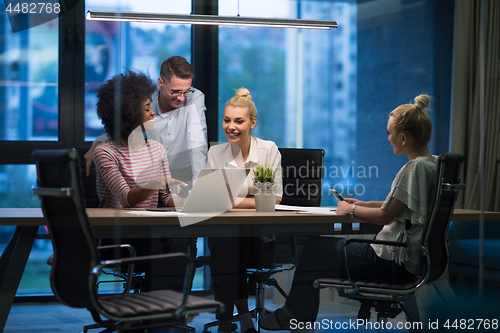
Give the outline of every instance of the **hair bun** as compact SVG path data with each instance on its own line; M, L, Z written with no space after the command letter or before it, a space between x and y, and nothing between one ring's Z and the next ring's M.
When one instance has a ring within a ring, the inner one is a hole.
M414 98L415 104L415 106L420 109L425 110L429 107L430 103L430 96L425 94L422 94Z
M235 97L241 97L250 98L248 99L252 100L252 97L249 90L246 88L242 87L238 89L235 94Z

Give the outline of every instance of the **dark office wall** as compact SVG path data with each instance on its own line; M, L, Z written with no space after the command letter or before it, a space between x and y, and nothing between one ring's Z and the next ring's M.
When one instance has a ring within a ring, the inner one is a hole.
M454 0L418 0L384 1L358 1L358 79L356 153L356 165L376 167L379 173L356 181L363 184L365 192L361 199L368 200L383 200L389 191L392 180L398 171L407 161L406 156L395 156L387 137L386 127L389 113L400 104L413 102L414 97L422 93L430 94L432 98L430 115L433 122L433 137L429 147L432 154L438 154L448 150L449 134L450 105L454 4Z

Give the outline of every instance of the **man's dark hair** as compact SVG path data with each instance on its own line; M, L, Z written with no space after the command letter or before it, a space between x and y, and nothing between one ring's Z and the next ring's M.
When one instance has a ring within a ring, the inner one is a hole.
M167 82L170 82L171 78L175 76L182 79L190 79L194 78L195 74L193 69L191 65L186 59L180 56L172 56L163 62L160 72L161 77Z
M141 72L136 73L126 69L123 74L119 74L108 80L96 90L98 99L97 106L97 114L104 126L105 131L109 136L115 140L126 138L137 127L142 124L143 118L143 104L156 90L156 84L145 74ZM120 137L116 138L114 133L115 119L114 113L115 111L115 94L119 88L119 95L120 93L119 106L121 116Z

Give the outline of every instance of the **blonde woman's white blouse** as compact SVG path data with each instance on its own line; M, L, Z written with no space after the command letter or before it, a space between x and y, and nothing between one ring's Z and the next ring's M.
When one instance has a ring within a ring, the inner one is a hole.
M275 142L260 139L255 137L251 137L250 149L248 158L238 167L237 159L242 160L241 151L236 158L233 155L231 143L226 143L210 147L207 157L207 168L217 169L230 168L244 168L253 169L256 165L267 166L271 166L276 169L274 181L277 185L276 190L277 197L281 199L283 191L282 186L281 155ZM240 191L240 195L254 195L252 171L247 177L246 186Z

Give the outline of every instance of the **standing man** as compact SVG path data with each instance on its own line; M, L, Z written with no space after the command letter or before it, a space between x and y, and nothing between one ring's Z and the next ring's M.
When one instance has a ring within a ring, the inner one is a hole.
M207 128L205 114L205 96L201 91L192 87L192 80L195 75L193 68L184 57L174 56L163 62L158 80L158 88L151 98L151 108L155 113L153 131L148 132L148 137L161 143L166 149L172 178L181 180L190 185L185 188L186 193L191 188L192 184L196 179L201 169L206 167L207 160L206 156L208 148L207 141ZM88 176L93 159L93 152L96 146L108 138L105 133L94 141L93 145L85 155L86 171Z
M184 182L189 185L181 190L180 197L187 196L189 190L196 179L201 169L205 168L207 164L207 128L205 114L205 95L199 90L192 87L192 81L195 75L193 68L184 57L173 56L163 62L158 80L158 88L151 97L150 109L155 112L153 130L147 132L148 137L162 144L166 148L171 177ZM168 267L156 265L151 267L150 278L146 279L144 290L159 289L169 289L182 290L184 273L184 265L179 264ZM170 238L146 242L148 246L147 253L140 253L140 248L137 254L184 252L189 253L192 257L196 257L196 238ZM93 152L100 143L106 141L108 136L105 132L95 140L92 146L84 156L86 163L86 174L89 175L91 165L93 161Z

